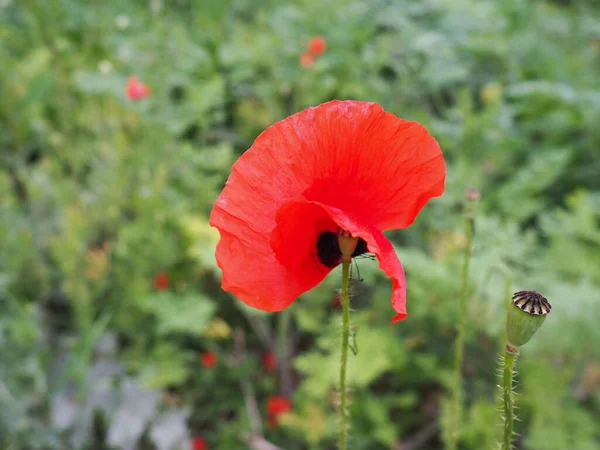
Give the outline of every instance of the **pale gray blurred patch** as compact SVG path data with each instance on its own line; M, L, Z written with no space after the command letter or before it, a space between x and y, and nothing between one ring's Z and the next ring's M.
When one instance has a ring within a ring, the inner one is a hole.
M134 450L144 431L149 430L149 435L158 450L183 450L189 448L189 435L186 424L189 411L185 409L161 409L162 391L148 388L136 379L125 375L125 366L114 358L116 347L116 338L111 335L105 335L96 346L94 362L86 376L85 399L77 398L78 390L74 383L68 383L51 399L51 423L53 427L68 434L73 449L78 449L87 444L91 436L95 412L100 411L107 420L107 444L123 450Z

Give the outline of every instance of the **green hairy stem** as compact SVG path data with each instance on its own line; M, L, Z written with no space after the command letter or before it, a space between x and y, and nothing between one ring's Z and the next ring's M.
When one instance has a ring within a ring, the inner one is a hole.
M350 323L349 302L350 304L349 292L350 270L351 258L342 261L342 304L343 308L342 329L341 358L339 387L340 389L340 397L339 418L340 422L339 441L339 450L347 450L347 403L346 380L348 351L350 327Z
M503 378L502 391L503 408L504 430L502 446L502 450L512 450L512 444L514 417L514 405L513 384L514 368L517 357L519 353L519 349L509 344L506 346L503 361L502 374Z

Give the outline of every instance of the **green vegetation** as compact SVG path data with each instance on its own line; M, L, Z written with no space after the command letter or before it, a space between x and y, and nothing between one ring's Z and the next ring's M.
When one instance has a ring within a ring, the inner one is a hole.
M29 450L188 449L190 437L202 437L212 450L260 449L260 437L286 450L335 449L338 435L339 322L338 296L342 268L279 315L256 312L222 291L213 252L219 234L208 225L208 214L236 159L265 127L303 108L335 98L375 101L400 117L422 122L441 144L449 168L446 194L430 202L411 228L390 233L407 274L409 319L391 325L390 284L373 260L358 260L362 280L352 279L352 319L358 352L348 352L350 450L442 449L453 430L448 404L454 381L454 344L460 319L461 273L466 243L464 197L470 187L480 191L469 271L462 396L464 404L458 449L496 449L502 438L495 368L505 340L505 310L514 290L540 290L552 304L552 313L520 358L515 448L530 450L592 450L600 447L600 33L600 10L596 1L454 0L352 1L198 0L164 1L0 0L0 449ZM267 398L278 395L289 396L293 409L268 427ZM328 48L308 68L298 61L313 36L324 36ZM125 85L130 74L151 88L149 97L134 101L125 96ZM283 355L272 372L260 363L264 353L278 349ZM198 357L207 351L218 356L214 368Z

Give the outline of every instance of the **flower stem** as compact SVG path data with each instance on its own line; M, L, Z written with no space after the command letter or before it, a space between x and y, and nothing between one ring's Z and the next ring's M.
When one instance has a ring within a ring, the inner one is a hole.
M347 406L346 377L350 327L349 286L351 258L342 258L342 304L343 308L342 325L341 363L340 368L340 400L339 417L340 421L339 442L339 450L347 450Z
M292 392L292 381L289 352L289 344L290 324L291 314L290 309L286 309L278 314L277 335L277 361L280 378L280 393L285 397L289 397Z
M458 334L455 343L455 361L453 387L452 392L451 415L454 423L449 432L448 447L449 450L456 450L461 432L463 411L462 368L464 356L464 350L466 334L467 318L468 283L469 265L472 253L473 231L473 218L470 214L465 217L465 224L466 246L462 268L460 302L460 320L458 330Z
M511 450L512 448L513 425L514 419L513 377L516 358L519 353L519 349L509 344L505 348L505 352L503 362L503 406L504 428L504 433L502 446L502 450Z

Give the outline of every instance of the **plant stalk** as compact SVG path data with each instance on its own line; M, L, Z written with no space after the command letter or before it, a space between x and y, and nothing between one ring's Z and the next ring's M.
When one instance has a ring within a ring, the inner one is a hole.
M504 427L504 433L503 437L502 450L512 450L512 445L514 414L513 381L515 360L519 353L519 349L509 344L508 344L505 349L503 364L503 405Z
M277 362L279 370L280 380L280 394L289 398L292 392L292 376L290 364L290 348L289 344L290 336L290 328L291 314L290 309L286 309L278 314L277 335Z
M342 324L341 364L340 365L340 397L339 418L340 422L339 441L339 450L347 450L347 403L346 380L348 351L350 327L350 306L349 289L350 273L351 257L342 259L342 305L343 309Z
M461 281L460 308L460 320L458 328L458 333L455 344L455 359L452 407L451 411L454 423L449 435L448 450L456 450L458 443L462 427L463 401L462 376L462 369L464 357L464 351L466 335L467 319L468 281L470 259L472 254L473 232L473 217L468 214L465 218L465 224L466 246L462 268Z

